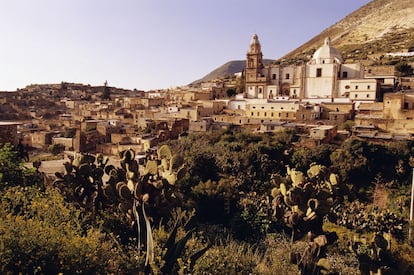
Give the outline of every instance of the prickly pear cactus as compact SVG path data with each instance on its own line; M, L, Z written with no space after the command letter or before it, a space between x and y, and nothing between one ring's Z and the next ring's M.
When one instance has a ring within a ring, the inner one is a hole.
M311 236L316 236L323 233L322 228L323 218L330 212L331 208L339 194L339 186L338 177L334 174L329 174L328 170L324 165L312 164L305 175L303 172L291 169L287 165L287 175L285 181L279 176L276 182L274 179L275 186L272 191L274 213L277 220L283 220L286 226L292 229L294 236L299 237L307 233Z
M273 183L275 186L272 190L274 216L276 220L283 222L292 232L293 241L307 235L309 241L309 247L301 254L291 255L291 262L297 264L301 271L301 274L328 274L330 267L327 259L325 253L327 246L333 243L337 240L337 236L335 232L324 232L322 228L324 218L327 217L331 210L340 196L341 184L337 175L329 173L328 168L322 165L313 163L305 173L298 171L287 166L287 173L286 178L279 177L273 177Z
M365 238L361 238L358 236L354 236L354 240L350 242L350 250L355 253L360 264L359 263L360 274L398 274L396 265L391 252L391 235L388 233L376 232L373 236L371 241L369 241Z
M76 154L70 162L64 163L64 173L57 172L54 184L71 200L75 201L87 209L98 209L112 208L117 215L123 215L132 226L136 227L138 234L138 248L144 247L147 251L146 256L146 265L153 260L153 247L151 221L156 224L171 214L172 209L180 205L182 196L174 187L175 182L187 173L182 156L172 154L168 146L163 145L154 153L147 155L145 167L140 167L135 157L135 152L131 149L120 152L120 167L108 164L109 159L99 154L95 156L88 154ZM146 234L145 239L141 234Z
M93 209L97 210L103 208L105 204L102 194L102 185L103 187L102 177L104 173L104 168L107 161L99 156L96 164L97 157L89 154L76 154L71 162L64 163L64 173L57 172L55 173L56 179L54 182L54 186L58 187L64 194L64 195L88 209Z

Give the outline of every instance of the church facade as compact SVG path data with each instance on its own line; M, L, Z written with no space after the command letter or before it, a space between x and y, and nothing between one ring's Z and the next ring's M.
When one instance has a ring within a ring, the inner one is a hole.
M265 66L263 63L263 56L260 43L256 33L251 39L246 58L245 79L245 98L252 99L285 100L293 100L297 99L304 100L328 100L341 99L341 101L360 102L373 102L378 98L379 86L378 81L373 78L364 77L364 66L358 63L344 63L342 56L336 48L332 47L330 39L326 38L323 45L319 49L315 51L312 57L306 64L298 65L286 65L272 64Z

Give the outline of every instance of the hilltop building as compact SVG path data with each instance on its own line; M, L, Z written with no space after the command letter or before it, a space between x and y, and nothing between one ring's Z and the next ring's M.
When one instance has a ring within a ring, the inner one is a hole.
M324 43L320 48L316 50L309 62L299 65L291 65L271 64L265 67L262 61L263 57L259 40L257 35L254 34L250 43L246 58L245 81L245 97L249 99L266 99L271 100L302 99L341 99L342 101L365 102L374 102L379 96L380 85L376 78L364 76L364 66L358 63L345 63L339 51L331 45L330 38L326 38Z

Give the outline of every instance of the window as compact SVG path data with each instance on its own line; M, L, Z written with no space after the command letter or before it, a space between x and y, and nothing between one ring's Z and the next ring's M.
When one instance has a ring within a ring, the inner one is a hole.
M289 79L290 78L290 74L288 72L285 76L285 79Z
M316 73L316 77L321 77L322 75L322 68L317 68Z
M348 76L348 72L343 72L342 74L342 78L347 78Z
M276 78L276 74L272 74L272 79L275 80Z
M356 94L355 93L354 98L357 98L358 96L358 94Z
M264 116L266 117L267 116L267 112L264 112Z
M407 109L405 110L409 109L409 103L408 102L404 102L404 109Z
M286 117L288 118L289 117L289 113L286 113Z
M366 94L366 97L369 98L370 96L370 94Z
M370 85L369 86L368 84L367 89L370 90Z
M251 116L255 115L253 114L255 113L251 112Z
M259 88L259 94L263 93L262 92L262 88Z
M358 90L358 85L356 85L355 88L355 90Z
M281 117L281 113L278 113L278 117Z

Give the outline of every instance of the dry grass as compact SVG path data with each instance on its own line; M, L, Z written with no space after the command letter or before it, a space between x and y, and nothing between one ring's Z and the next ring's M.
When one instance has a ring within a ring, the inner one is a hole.
M386 208L388 204L388 193L384 185L385 184L381 184L377 183L375 188L373 196L373 205L378 208L381 209L386 209Z

